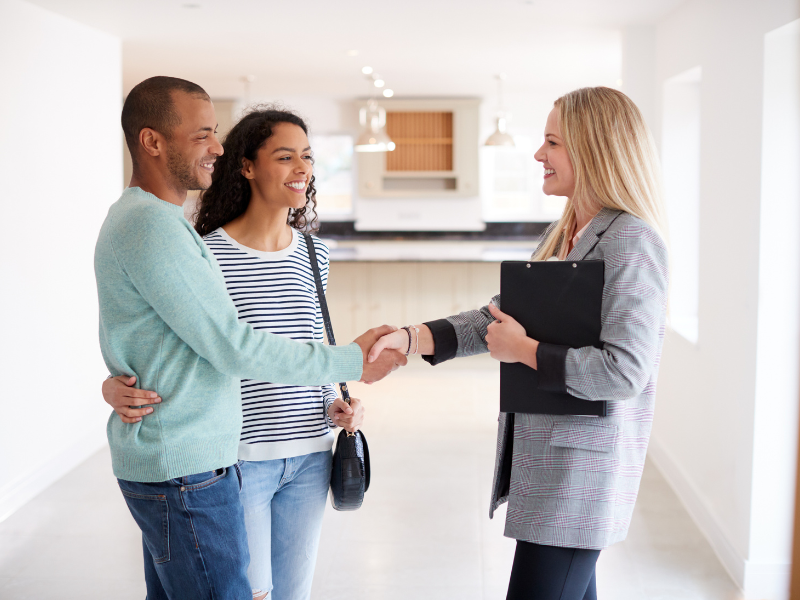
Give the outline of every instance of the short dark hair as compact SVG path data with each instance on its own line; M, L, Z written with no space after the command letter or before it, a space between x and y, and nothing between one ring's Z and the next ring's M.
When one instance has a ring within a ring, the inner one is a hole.
M142 81L131 90L124 102L121 117L121 122L128 148L131 154L132 161L136 166L139 134L143 128L150 128L160 133L169 139L174 128L181 123L180 116L176 110L172 95L173 92L181 92L210 101L210 98L203 88L196 84L183 79L164 76L155 76Z

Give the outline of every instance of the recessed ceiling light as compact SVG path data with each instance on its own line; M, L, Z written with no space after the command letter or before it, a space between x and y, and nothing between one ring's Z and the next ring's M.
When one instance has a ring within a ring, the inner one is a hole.
M383 91L383 96L388 98L393 96L394 94L393 90L392 90L388 88L384 90Z
M362 73L366 75L370 75L373 71L373 68L369 66L366 66L362 68Z
M376 79L374 82L374 86L380 88L384 86L385 85L385 81L381 79Z

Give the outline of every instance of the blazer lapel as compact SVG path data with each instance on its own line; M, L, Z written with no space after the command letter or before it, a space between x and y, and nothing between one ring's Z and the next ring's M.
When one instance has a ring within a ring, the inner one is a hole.
M595 246L602 235L616 218L622 211L607 208L603 208L595 216L588 227L575 246L565 259L573 261L582 260L588 255Z

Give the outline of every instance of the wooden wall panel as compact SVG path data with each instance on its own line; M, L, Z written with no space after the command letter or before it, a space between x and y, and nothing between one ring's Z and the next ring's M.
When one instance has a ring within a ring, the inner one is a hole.
M790 587L790 600L800 600L800 444L798 448L797 467L797 473L795 497L795 512L792 559Z
M387 112L387 132L396 145L396 149L386 154L386 171L451 171L453 167L453 112Z

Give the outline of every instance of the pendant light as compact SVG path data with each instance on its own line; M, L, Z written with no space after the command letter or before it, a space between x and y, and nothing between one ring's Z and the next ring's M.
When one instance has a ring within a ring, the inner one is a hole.
M380 152L393 151L396 147L394 143L385 131L386 117L386 113L384 109L378 105L376 99L371 99L367 102L367 106L360 109L359 119L363 130L356 140L354 149L358 152Z
M377 76L369 66L361 70L367 77L371 83L371 90L374 96L368 100L367 106L360 109L359 119L362 130L355 142L354 148L355 152L386 152L395 150L396 145L385 131L386 119L386 110L379 106L374 94L375 89L384 87L384 81ZM384 94L388 97L392 94Z
M484 144L486 146L499 146L514 147L515 145L513 137L507 133L507 124L508 116L503 107L502 83L505 78L505 74L500 74L495 77L498 81L498 93L499 107L496 119L496 130L487 139Z

